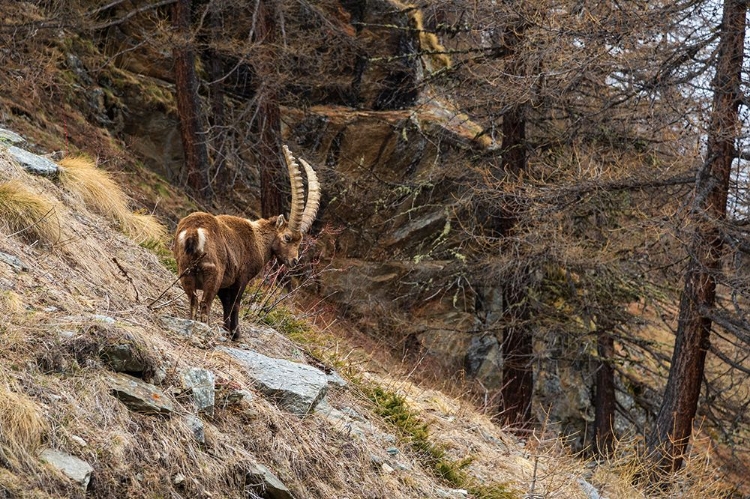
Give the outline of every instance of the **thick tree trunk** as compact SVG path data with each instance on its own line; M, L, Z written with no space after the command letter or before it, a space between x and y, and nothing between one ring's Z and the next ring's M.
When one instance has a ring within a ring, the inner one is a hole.
M283 194L285 184L282 165L280 121L280 113L276 91L270 78L274 71L275 59L272 48L254 66L261 82L260 88L256 89L258 110L253 127L258 139L256 150L259 163L261 190L261 213L263 217L268 217L282 214ZM258 23L256 29L257 39L271 48L277 39L276 26L276 15L274 3L263 0L258 3Z
M691 435L704 372L706 354L710 344L711 319L708 315L715 305L716 289L716 273L720 270L723 247L719 224L725 217L731 165L735 156L735 142L738 130L738 111L747 8L746 0L725 0L724 4L716 71L713 83L714 98L708 140L707 157L698 179L692 213L695 226L690 248L690 258L681 299L677 333L669 377L656 423L648 442L652 457L663 471L679 470Z
M611 361L614 355L614 340L610 333L610 328L604 327L597 333L597 352L599 357L596 381L594 434L594 449L601 456L605 457L610 455L614 447L615 438L614 431L615 400L614 371Z
M533 390L533 335L528 326L529 310L527 295L526 276L529 271L525 268L520 271L521 275L507 283L504 299L506 305L504 334L501 346L501 352L503 360L503 385L501 389L501 396L500 419L506 423L523 427L531 420L531 405Z
M210 197L207 189L208 157L203 126L201 121L200 102L198 91L198 80L195 68L195 53L191 42L190 25L190 0L178 0L172 7L172 22L177 34L177 40L173 52L175 63L175 75L177 106L180 122L180 130L185 158L186 176L186 184L198 195L204 197Z

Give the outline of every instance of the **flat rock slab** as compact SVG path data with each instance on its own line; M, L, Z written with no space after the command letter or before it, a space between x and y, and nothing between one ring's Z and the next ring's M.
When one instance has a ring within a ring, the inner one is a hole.
M37 175L50 176L56 176L59 172L59 168L57 164L46 158L29 152L15 146L8 147L8 151L21 166L29 172Z
M1 261L11 266L15 272L28 271L28 266L24 263L17 257L6 253L0 252L0 261Z
M150 414L169 414L173 412L173 404L169 397L156 387L137 378L125 374L117 373L108 375L108 382L114 395L121 401L131 410L135 412Z
M265 498L272 499L294 499L294 497L284 483L280 480L267 468L260 464L255 464L252 469L248 472L246 479L247 485L259 493Z
M17 144L21 144L27 141L23 137L16 133L12 131L2 128L0 128L0 143L8 143L13 145Z
M218 347L218 351L224 351L239 361L246 368L248 373L253 379L257 388L266 395L274 399L285 409L302 417L312 411L320 400L325 396L328 386L328 381L325 373L311 366L282 359L274 359L252 351L226 347Z
M47 448L40 453L40 458L60 471L68 477L81 485L84 491L88 486L93 469L88 463L76 457L60 451Z

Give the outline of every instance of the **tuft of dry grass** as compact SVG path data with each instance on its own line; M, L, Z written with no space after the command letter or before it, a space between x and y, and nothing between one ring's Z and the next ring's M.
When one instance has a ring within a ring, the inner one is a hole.
M29 242L40 241L45 243L52 244L60 240L61 229L55 209L55 204L45 196L36 193L31 190L19 180L11 180L0 184L0 219L5 222L12 233L20 235Z
M610 457L599 462L594 466L591 481L603 496L618 498L632 497L665 498L679 497L686 499L723 498L734 497L735 490L713 460L709 452L700 449L708 443L706 437L697 434L684 460L684 465L679 471L672 473L662 473L654 462L642 453L642 442L638 439L620 439ZM659 477L659 481L650 481L655 476Z
M138 244L150 241L162 241L166 239L167 229L152 215L131 212L129 208L129 199L108 172L98 168L92 160L82 156L64 158L58 163L60 167L60 181L67 190L77 195L92 210L112 220L119 225L120 229Z
M126 219L122 221L123 227L123 231L133 240L139 244L145 244L149 246L157 246L168 238L168 232L165 226L153 215L140 213L131 213Z
M33 469L36 458L37 452L42 443L42 439L48 431L48 426L40 408L32 400L21 393L15 391L6 383L1 383L0 388L0 461L9 464L12 469Z

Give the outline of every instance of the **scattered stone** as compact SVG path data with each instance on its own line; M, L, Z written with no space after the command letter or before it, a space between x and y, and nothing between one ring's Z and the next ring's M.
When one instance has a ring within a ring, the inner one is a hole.
M29 152L14 146L10 146L7 150L22 167L30 173L45 176L57 176L59 172L59 168L57 164L46 158Z
M166 370L162 367L156 367L151 377L150 382L155 385L162 385L165 380L166 380L167 374Z
M267 468L260 464L255 464L248 472L246 476L246 484L251 488L260 493L264 498L273 499L295 499L289 489Z
M186 424L190 427L193 432L195 438L200 444L205 444L205 429L203 421L198 417L194 415L190 414L185 417Z
M15 272L20 272L29 270L28 266L24 263L17 257L6 253L0 252L0 261L5 263L12 267Z
M381 466L382 471L387 474L393 473L395 471L391 466L384 462L383 462Z
M182 381L183 387L191 392L193 396L193 400L197 411L213 416L215 403L215 375L210 371L205 369L192 367L182 373Z
M111 325L115 324L116 320L114 318L107 316L99 314L95 314L91 316L92 319L107 324Z
M333 372L326 374L327 379L329 384L344 388L348 386L348 382L335 371L331 371Z
M186 478L184 474L180 473L179 473L174 476L172 481L174 485L180 485L184 482Z
M141 374L148 369L148 364L137 346L131 342L126 341L114 343L104 345L100 352L100 357L113 371L125 373Z
M0 128L0 143L4 143L14 145L22 144L27 141L23 137L16 133L12 131L2 128Z
M193 345L204 348L222 337L223 331L216 327L212 327L205 323L188 319L169 316L161 316L159 319L164 327L173 332L188 339Z
M605 497L601 496L596 488L591 484L582 478L578 477L577 481L582 490L586 495L590 499L606 499Z
M108 381L112 389L112 393L130 409L135 412L150 414L170 414L174 411L172 401L160 390L154 386L134 377L120 373L116 373L108 375Z
M394 456L399 454L399 449L398 449L395 447L390 447L386 449L386 451L389 455Z
M311 412L325 395L328 386L326 375L321 371L310 366L281 359L270 358L255 352L219 346L218 350L226 352L243 364L254 381L258 389L266 395L273 398L285 409L299 416L303 416Z
M340 411L344 414L357 421L364 422L366 421L366 419L356 411L353 409L349 407L343 407Z
M468 498L469 494L467 490L463 489L445 489L437 488L435 492L436 497L440 498L449 499L461 499Z
M87 442L82 438L76 435L72 435L71 434L70 439L77 444L82 447L87 447Z
M412 467L409 465L400 461L396 461L392 463L392 465L396 470L405 471L411 471Z
M84 490L87 489L93 469L88 463L72 455L56 450L48 448L42 451L40 455L41 459L48 463L60 471L72 480L80 484Z

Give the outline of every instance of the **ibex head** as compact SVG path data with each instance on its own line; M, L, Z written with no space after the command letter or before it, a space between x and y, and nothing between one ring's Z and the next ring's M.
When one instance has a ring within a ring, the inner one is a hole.
M289 220L285 219L284 215L279 215L276 222L276 234L271 249L274 256L288 266L293 266L298 262L300 245L303 235L308 232L316 216L319 207L320 197L320 186L315 171L304 159L299 159L305 170L308 182L308 190L306 202L304 195L304 186L301 169L285 144L283 150L290 178L292 199Z

